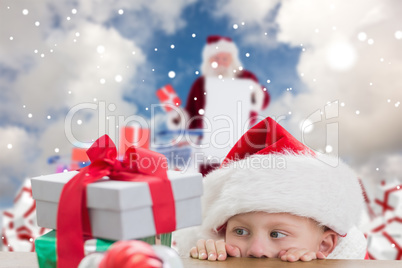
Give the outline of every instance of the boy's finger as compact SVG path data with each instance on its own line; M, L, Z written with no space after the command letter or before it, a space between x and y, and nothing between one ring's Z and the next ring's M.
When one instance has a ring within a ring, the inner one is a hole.
M192 247L190 251L190 256L193 258L198 258L198 251L196 247Z
M227 255L234 257L239 257L241 256L240 249L236 247L232 246L228 244L225 245L226 249Z
M300 260L305 261L310 261L317 258L315 252L309 251L308 252L301 256L300 259Z
M216 258L220 261L226 260L227 256L226 249L225 245L226 245L225 241L221 240L217 241L216 240L215 246L216 244L216 249L218 257Z
M278 255L278 258L281 258L286 252L286 250L281 250Z
M206 240L206 243L205 243L208 256L208 260L213 260L213 261L217 259L216 247L215 246L215 241L211 239Z
M301 256L302 256L308 252L308 250L307 249L303 249L291 248L281 257L281 260L286 261L293 262L299 260Z
M203 260L207 259L206 246L206 241L203 239L201 239L197 241L198 258L202 260Z

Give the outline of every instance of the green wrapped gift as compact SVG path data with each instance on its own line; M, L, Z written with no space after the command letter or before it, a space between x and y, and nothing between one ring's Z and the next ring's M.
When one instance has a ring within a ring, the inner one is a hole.
M57 231L53 230L35 239L35 250L37 255L39 267L42 268L47 268L56 267L57 260L56 247L56 232ZM104 252L116 241L100 239L88 239L84 244L84 250L86 255L95 252ZM153 236L142 239L138 239L152 245L156 244L160 244L171 247L171 233L166 233L168 234L163 234L157 237Z

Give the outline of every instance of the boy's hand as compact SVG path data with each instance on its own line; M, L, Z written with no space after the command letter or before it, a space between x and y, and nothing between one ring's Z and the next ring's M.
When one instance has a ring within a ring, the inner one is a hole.
M301 261L310 261L314 259L324 259L327 257L320 251L316 253L315 252L304 249L295 248L291 248L289 249L280 251L278 256L282 261L286 261L293 262L300 260Z
M206 240L202 239L197 241L197 246L192 248L190 251L190 256L193 258L197 258L201 260L208 260L213 261L217 260L221 261L226 260L227 256L240 257L240 250L236 247L226 244L224 240L215 241L211 239Z

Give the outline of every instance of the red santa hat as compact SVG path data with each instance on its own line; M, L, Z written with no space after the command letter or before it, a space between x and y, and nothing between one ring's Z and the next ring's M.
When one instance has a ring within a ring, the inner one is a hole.
M257 211L272 213L278 213L283 212L314 219L321 225L329 227L343 237L358 223L363 207L363 198L362 191L355 174L346 164L340 161L335 167L328 164L334 162L331 156L315 153L295 138L272 119L268 117L246 132L234 146L227 156L220 168L209 173L204 179L203 216L202 232L206 237L218 239L224 235L219 230L232 216L242 213Z
M207 37L207 43L204 47L202 54L203 61L208 61L210 57L220 52L226 52L231 53L236 59L238 56L238 49L236 45L234 43L231 38L218 35L212 35Z

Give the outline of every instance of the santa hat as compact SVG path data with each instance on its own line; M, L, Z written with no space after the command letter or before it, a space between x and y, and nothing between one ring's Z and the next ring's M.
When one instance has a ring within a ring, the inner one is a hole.
M217 35L212 35L207 37L207 43L204 47L202 54L203 62L208 61L210 57L220 52L227 52L232 54L234 58L238 58L238 49L236 45L234 43L231 38Z
M343 161L334 167L326 163L334 163L330 156L315 153L296 139L272 119L268 117L246 132L230 151L220 168L211 172L204 178L203 215L203 222L200 231L207 237L216 239L223 238L223 233L218 231L232 216L242 213L257 211L272 213L278 213L283 212L314 219L321 225L329 227L343 237L358 223L363 206L363 200L362 191L357 178L353 171Z

